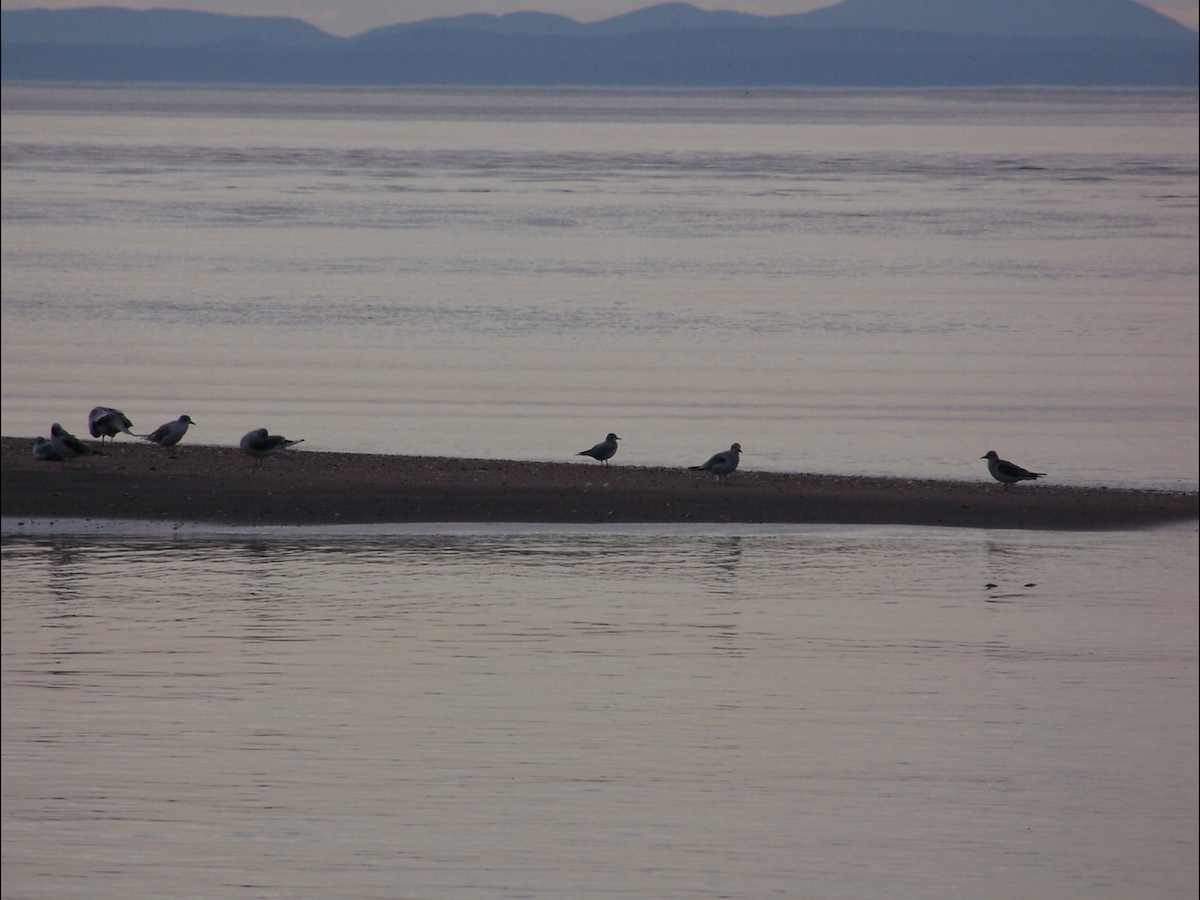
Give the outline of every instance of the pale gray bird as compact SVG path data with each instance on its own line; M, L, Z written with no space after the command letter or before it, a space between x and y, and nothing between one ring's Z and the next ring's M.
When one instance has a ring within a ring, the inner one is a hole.
M104 455L92 447L80 440L70 433L58 423L53 423L51 430L50 444L53 451L65 462L78 457L90 455Z
M169 450L174 456L174 448L182 439L187 432L189 425L197 424L187 415L182 415L177 420L163 424L153 432L143 438Z
M999 482L1006 486L1025 480L1035 480L1044 477L1046 473L1038 473L1027 470L1009 461L1000 459L994 450L990 450L980 459L986 459L989 473Z
M279 435L271 435L266 428L260 428L251 431L242 437L240 444L242 451L256 459L256 467L261 466L263 459L267 456L284 450L303 441L303 439L291 440Z
M690 469L709 471L718 477L718 482L727 481L729 474L736 470L739 464L742 450L740 443L733 443L729 450L715 454L702 465L689 467Z
M618 448L617 442L621 439L614 433L609 433L605 440L584 451L580 451L577 455L589 456L605 465L609 465L608 460L613 457Z
M32 450L34 458L40 461L63 461L63 457L55 450L51 442L45 437L40 436L35 438Z
M93 438L100 438L102 445L105 437L114 438L117 433L125 433L133 436L131 429L133 424L122 411L112 408L98 406L89 413L88 421L89 431Z

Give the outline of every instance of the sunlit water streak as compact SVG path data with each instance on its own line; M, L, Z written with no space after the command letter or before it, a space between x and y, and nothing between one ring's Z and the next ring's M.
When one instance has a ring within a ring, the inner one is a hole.
M306 438L306 448L563 460L614 429L625 438L619 462L691 465L738 439L748 468L929 477L981 478L987 448L1051 473L1059 483L1195 489L1199 476L1196 92L1047 91L873 92L347 91L3 87L3 433L37 434L59 419L78 433L93 404L116 404L147 429L187 411L200 424L189 439L230 445L253 426Z
M8 536L3 543L3 875L5 896L171 897L618 897L1177 898L1197 891L1197 548L1195 527L1138 533L1060 534L885 528L534 529L462 527L375 535L271 530L183 537Z

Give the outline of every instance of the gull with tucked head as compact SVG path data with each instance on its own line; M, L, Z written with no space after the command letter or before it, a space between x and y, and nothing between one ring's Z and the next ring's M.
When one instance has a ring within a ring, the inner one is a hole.
M63 461L63 457L55 450L51 441L42 436L35 438L32 450L33 456L40 461Z
M103 454L83 442L69 432L58 423L53 423L51 430L50 444L52 449L62 461L66 461L83 456Z
M279 435L271 435L266 428L259 428L249 432L243 436L240 442L240 448L248 455L255 458L257 467L261 467L264 458L269 455L283 451L290 447L303 441L303 439L291 440Z

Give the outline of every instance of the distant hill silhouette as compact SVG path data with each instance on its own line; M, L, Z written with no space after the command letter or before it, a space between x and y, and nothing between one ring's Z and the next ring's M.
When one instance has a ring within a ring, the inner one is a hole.
M71 81L363 85L573 85L711 87L748 86L982 86L987 85L1198 86L1198 34L1132 0L845 0L834 6L803 14L767 17L731 12L708 12L684 3L660 4L591 24L548 13L472 14L378 28L350 38L334 37L298 19L238 16L171 10L138 11L99 7L70 10L19 10L0 13L0 75L6 81Z
M807 27L832 28L870 28L950 34L1060 38L1106 37L1137 39L1196 39L1196 34L1168 17L1131 0L918 0L844 0L837 5L813 11L802 16Z
M686 3L664 3L585 25L564 16L540 13L478 14L433 19L376 29L359 37L416 29L451 28L526 35L593 36L700 29L801 28L865 29L1002 36L1151 38L1182 39L1196 34L1175 21L1132 0L845 0L835 5L803 14L763 16L737 12L703 10Z
M168 9L141 11L111 7L88 7L68 10L22 10L1 12L0 41L6 45L10 43L53 45L142 46L176 47L235 40L255 40L279 46L319 47L338 44L340 39L296 18L238 16Z

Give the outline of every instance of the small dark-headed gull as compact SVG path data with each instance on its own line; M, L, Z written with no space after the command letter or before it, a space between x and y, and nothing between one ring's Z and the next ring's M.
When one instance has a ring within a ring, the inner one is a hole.
M145 436L145 440L155 443L169 450L174 456L174 448L188 431L189 425L196 424L188 415L182 415L177 420L163 424L153 432Z
M51 442L45 437L40 436L35 438L32 450L34 458L40 461L63 461L63 457L55 450Z
M608 460L613 457L618 448L617 442L621 439L614 433L609 433L605 440L586 450L580 451L577 455L588 456L608 466Z
M1011 484L1026 480L1036 480L1041 477L1045 477L1045 473L1036 473L1025 469L1009 461L1000 459L994 450L990 450L980 459L986 459L989 471L993 478L1007 486Z
M715 454L703 465L689 467L693 470L699 470L710 471L718 477L718 482L727 481L729 474L736 470L740 461L740 456L742 449L740 443L734 443L729 450Z
M53 423L51 430L50 444L53 450L62 460L67 461L81 456L94 455L104 455L83 442L70 433L58 423Z
M256 466L261 466L264 457L284 450L303 441L303 439L291 440L279 435L271 435L266 428L260 428L249 432L241 438L240 445L242 451L256 459Z
M132 423L122 411L112 408L98 406L91 411L88 418L89 431L93 438L100 438L102 445L105 437L114 438L117 433L124 433L132 435Z

